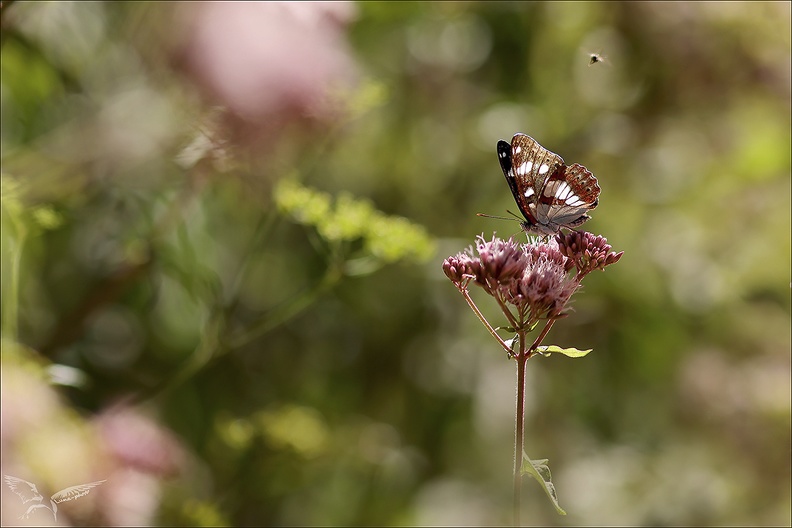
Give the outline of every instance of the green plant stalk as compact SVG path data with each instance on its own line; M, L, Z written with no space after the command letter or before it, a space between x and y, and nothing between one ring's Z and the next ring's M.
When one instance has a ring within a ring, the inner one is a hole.
M277 312L268 314L241 334L229 339L228 348L232 350L241 347L298 315L312 304L325 292L339 282L343 275L337 267L331 266L320 282L314 287L296 298Z
M516 358L517 366L517 393L515 439L514 470L514 490L513 503L514 525L516 527L520 526L520 515L521 493L522 474L521 470L523 458L524 446L525 420L525 379L527 360L530 357L525 345L526 329L518 327L517 331L519 342L519 352Z
M499 305L502 311L506 317L509 323L513 328L517 328L519 326L517 320L507 306L503 299L499 295L494 297ZM519 316L521 320L525 317L522 313Z
M534 354L556 321L561 317L557 314L549 319L547 323L529 349L528 352L529 357ZM579 287L580 283L585 275L578 273L575 278L575 281ZM577 288L572 291L566 299L564 305L567 303L576 290Z
M516 358L518 369L517 394L514 469L514 500L513 504L514 514L514 527L520 526L520 512L522 473L521 469L523 460L525 434L525 410L524 406L525 392L525 378L527 361L537 350L557 319L551 318L528 349L525 348L526 325L520 325L517 330L519 342L519 352Z
M252 237L243 253L238 260L240 263L232 281L229 293L229 298L236 298L239 292L242 283L247 275L248 269L252 260L252 256L256 248L260 242L268 237L275 223L276 215L273 207L260 217L257 225Z
M469 294L468 289L464 288L459 290L468 304L482 323L483 323L490 333L501 345L508 354L512 355L512 350L498 334L495 330L489 323L477 307Z
M538 348L557 319L554 318L549 320L543 329L540 334L530 347L528 351L528 356L533 355Z
M521 501L522 467L525 439L525 385L527 361L535 352L550 330L557 319L550 319L530 347L526 349L525 340L529 324L524 324L524 314L521 314L521 323L517 328L519 343L519 351L516 357L517 367L517 392L515 438L514 471L514 490L513 505L514 527L520 526L520 507Z
M17 341L19 293L20 267L22 254L25 241L25 233L20 230L18 239L11 250L11 276L9 282L9 293L7 298L4 303L3 310L2 332L5 338Z

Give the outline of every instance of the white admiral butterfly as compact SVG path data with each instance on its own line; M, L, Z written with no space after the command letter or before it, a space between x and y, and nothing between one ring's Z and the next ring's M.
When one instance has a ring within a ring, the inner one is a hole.
M590 218L586 213L597 206L600 188L594 175L579 163L567 166L560 156L544 148L532 138L522 133L518 133L513 136L511 144L501 140L497 144L499 162L517 204L525 220L520 222L523 229L527 234L552 235L559 232L561 228L571 229L581 225Z

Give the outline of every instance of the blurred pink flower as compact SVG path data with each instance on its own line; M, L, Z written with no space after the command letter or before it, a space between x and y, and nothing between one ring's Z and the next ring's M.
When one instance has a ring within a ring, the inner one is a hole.
M104 499L101 504L101 514L106 524L115 526L151 525L162 499L162 479L179 475L187 463L185 451L176 436L137 409L120 403L105 410L94 419L111 465L103 491Z
M343 34L345 27L355 16L354 4L347 2L208 2L189 4L189 10L183 10L190 18L181 57L185 69L214 99L238 117L250 123L263 123L278 115L320 115L326 111L328 90L355 83L357 75L356 67Z
M116 406L102 412L96 420L105 448L118 465L160 476L173 476L179 473L185 462L185 455L179 442L174 435L138 411L128 407Z

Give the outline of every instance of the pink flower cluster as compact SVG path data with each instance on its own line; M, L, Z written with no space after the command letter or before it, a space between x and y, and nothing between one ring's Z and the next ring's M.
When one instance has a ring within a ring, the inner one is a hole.
M505 241L495 237L488 241L481 236L477 237L475 247L447 258L443 263L444 274L462 291L471 282L481 287L498 301L515 306L520 314L533 321L560 316L572 295L578 288L583 277L595 269L602 269L618 261L624 252L613 253L605 238L587 233L573 232L567 235L558 235L552 239L525 244L520 244L511 239ZM578 270L574 276L569 273L573 269Z

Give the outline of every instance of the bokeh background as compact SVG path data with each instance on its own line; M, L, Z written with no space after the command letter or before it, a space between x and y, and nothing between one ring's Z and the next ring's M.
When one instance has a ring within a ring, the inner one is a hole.
M59 525L510 525L516 370L440 270L441 260L470 246L477 234L521 237L517 223L477 217L516 209L495 157L495 143L520 131L597 175L603 194L586 229L604 236L624 256L617 265L587 278L572 315L554 327L547 342L595 350L585 358L538 358L528 364L526 453L548 459L565 517L558 515L535 481L525 480L522 519L526 525L769 526L792 524L790 512L790 180L790 6L788 2L309 3L2 2L0 102L2 115L2 473L30 480L46 496L70 485L107 479L87 496L59 506ZM2 524L55 524L46 509L19 521L27 506L3 484ZM472 291L484 312L499 324L489 299ZM591 52L606 60L590 66Z

